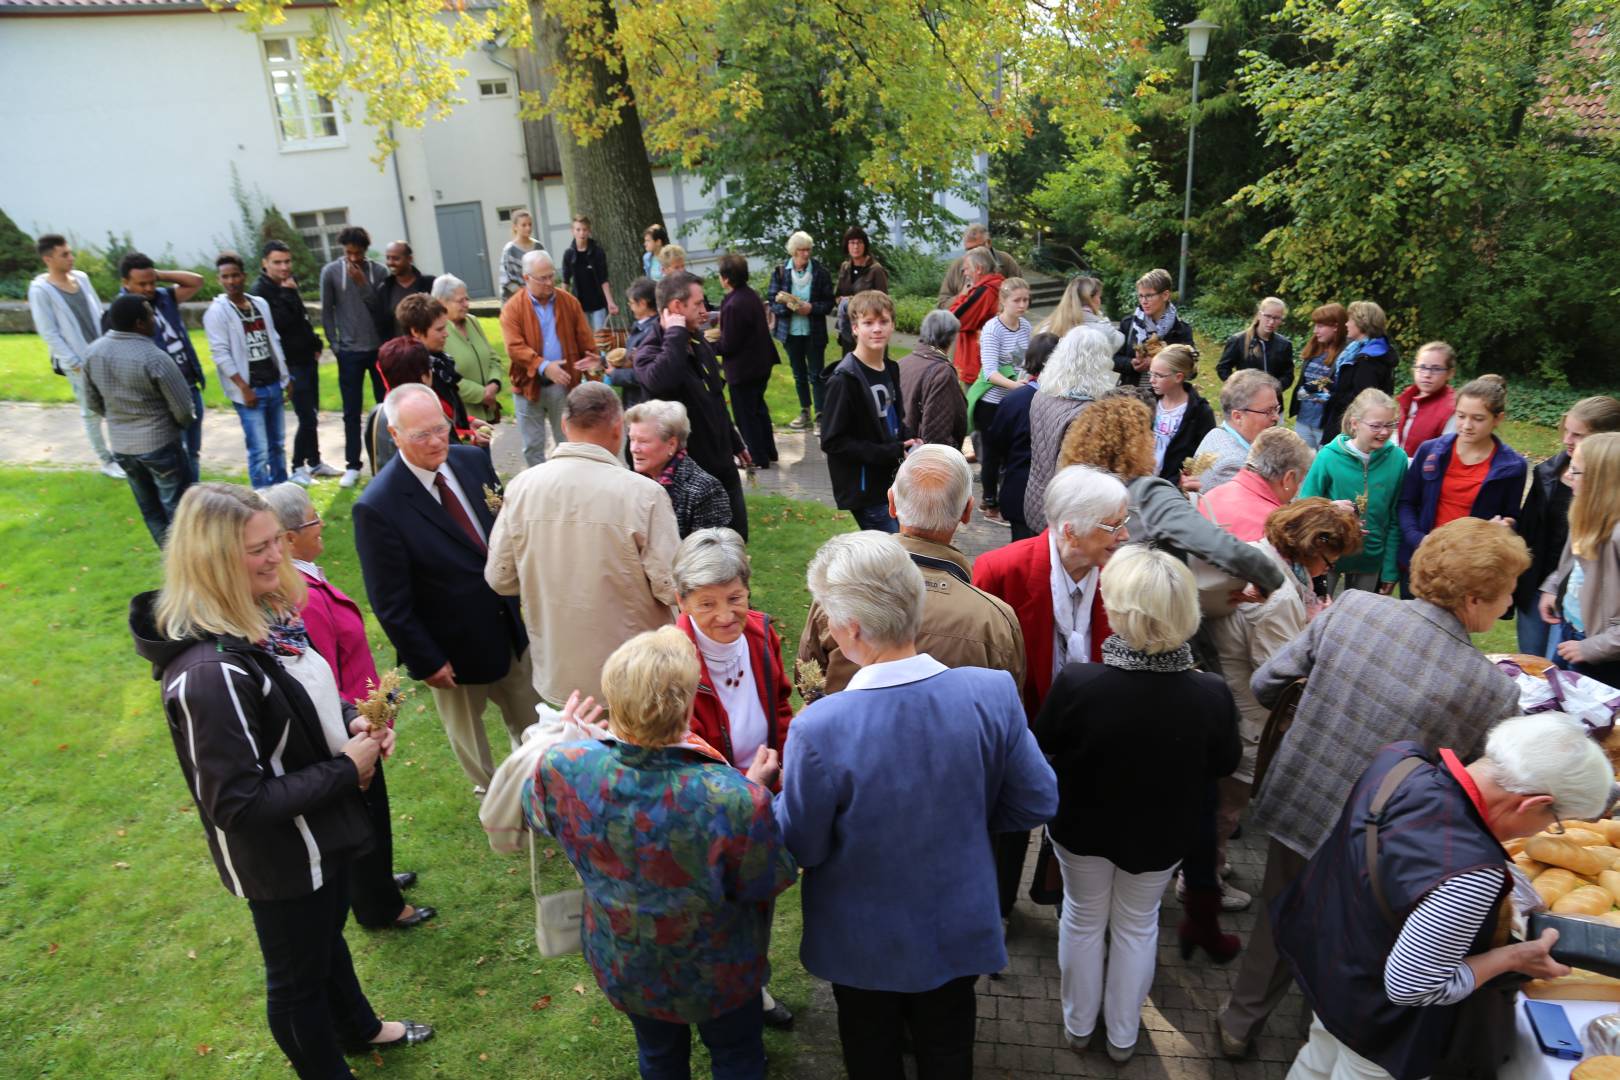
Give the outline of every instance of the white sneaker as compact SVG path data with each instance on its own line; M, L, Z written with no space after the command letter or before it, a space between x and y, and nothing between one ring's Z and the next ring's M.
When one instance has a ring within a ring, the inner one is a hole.
M356 485L360 476L359 470L353 469L346 469L342 474L338 485L343 488L350 488Z
M308 469L309 474L316 478L321 478L336 477L342 475L342 471L327 463L319 461L316 465Z
M102 464L100 468L100 472L109 478L122 480L127 478L127 474L117 462L109 459Z
M310 487L313 481L309 467L301 466L294 469L289 477L289 481L304 487Z

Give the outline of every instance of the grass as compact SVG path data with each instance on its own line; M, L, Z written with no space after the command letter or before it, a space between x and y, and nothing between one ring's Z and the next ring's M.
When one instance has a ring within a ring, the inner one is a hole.
M129 596L158 584L160 565L126 488L87 471L0 470L0 541L8 555L0 575L0 689L7 701L0 801L7 811L0 869L0 1076L284 1078L290 1074L264 1023L261 963L246 906L220 887L177 765L150 671L132 652L125 625ZM405 935L350 930L348 937L363 984L380 1012L435 1023L436 1040L386 1060L390 1074L405 1077L499 1075L614 1078L635 1076L634 1039L628 1024L602 997L581 957L537 958L527 865L489 851L473 803L425 692L405 706L398 754L389 766L398 868L422 872L411 898L439 907L440 917ZM848 528L845 515L777 497L754 497L755 603L775 616L791 657L804 616L803 569L824 537ZM347 510L355 494L322 484L311 491L328 524L323 565L339 586L364 602ZM810 983L796 957L801 924L798 890L789 890L777 905L772 988L793 1007L807 1002ZM793 1057L794 1037L766 1034L773 1060ZM380 664L392 663L392 653L373 621L370 636ZM544 863L552 887L567 881L564 859Z

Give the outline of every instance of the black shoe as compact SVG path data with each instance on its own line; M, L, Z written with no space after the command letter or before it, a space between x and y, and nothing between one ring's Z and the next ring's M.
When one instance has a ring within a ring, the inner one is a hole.
M409 917L395 919L391 926L396 929L407 929L415 927L434 917L436 913L436 909L430 906L418 905Z
M763 1021L765 1026L781 1030L786 1030L792 1027L794 1020L794 1015L779 999L772 1008L763 1012Z
M414 871L408 871L404 872L396 873L393 876L396 886L401 889L407 889L411 887L416 883L418 874Z
M434 1030L430 1025L408 1020L403 1020L404 1034L399 1038L391 1041L353 1044L345 1048L345 1053L349 1056L367 1055L373 1052L415 1045L430 1040L434 1035Z

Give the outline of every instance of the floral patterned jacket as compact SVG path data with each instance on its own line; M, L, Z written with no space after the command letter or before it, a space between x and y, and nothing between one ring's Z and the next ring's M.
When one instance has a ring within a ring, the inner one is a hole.
M797 881L797 868L774 819L770 792L751 782L699 739L691 737L682 745L652 748L611 741L563 743L547 751L523 791L524 814L530 827L555 837L583 881L585 896L582 937L586 957L605 996L624 1012L676 1023L703 1022L735 1009L758 996L770 973L767 952L773 898Z

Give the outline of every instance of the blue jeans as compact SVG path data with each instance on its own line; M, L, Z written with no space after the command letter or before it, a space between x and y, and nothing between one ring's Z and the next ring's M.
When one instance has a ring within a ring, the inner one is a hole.
M596 310L584 312L593 331L602 329L606 324L608 317L608 310L604 307Z
M785 347L794 379L797 396L802 410L809 410L813 403L815 416L819 417L823 410L825 394L825 348L818 350L812 349L810 335L788 336Z
M194 419L193 423L182 432L181 441L189 466L191 482L195 483L200 480L200 454L202 446L204 410L201 389L193 384L191 391Z
M1605 660L1593 662L1569 662L1560 657L1555 657L1554 662L1558 667L1580 674L1614 688L1620 689L1620 660ZM1561 624L1562 641L1586 641L1585 633L1575 629L1566 619Z
M886 502L854 509L850 511L858 526L864 530L873 530L896 534L899 530L898 521L890 515L888 506Z
M284 420L283 393L279 383L261 387L253 387L257 402L252 406L233 403L242 424L248 457L248 472L251 486L257 490L288 480L284 444Z
M1294 429L1296 434L1305 442L1308 447L1315 449L1319 448L1323 442L1323 433L1320 428L1306 423L1302 420L1296 420Z
M1538 609L1534 605L1528 609L1520 608L1516 610L1516 627L1517 645L1519 652L1555 660L1557 645L1564 637L1564 624L1548 624L1542 619Z
M764 1080L765 1068L762 997L756 992L748 1003L730 1012L697 1024L698 1033L710 1053L712 1077L716 1080ZM690 1080L690 1025L657 1020L627 1013L637 1038L640 1073L643 1080Z
M156 450L141 454L114 453L113 457L124 470L141 516L153 539L161 548L181 497L194 478L182 441L178 440Z

